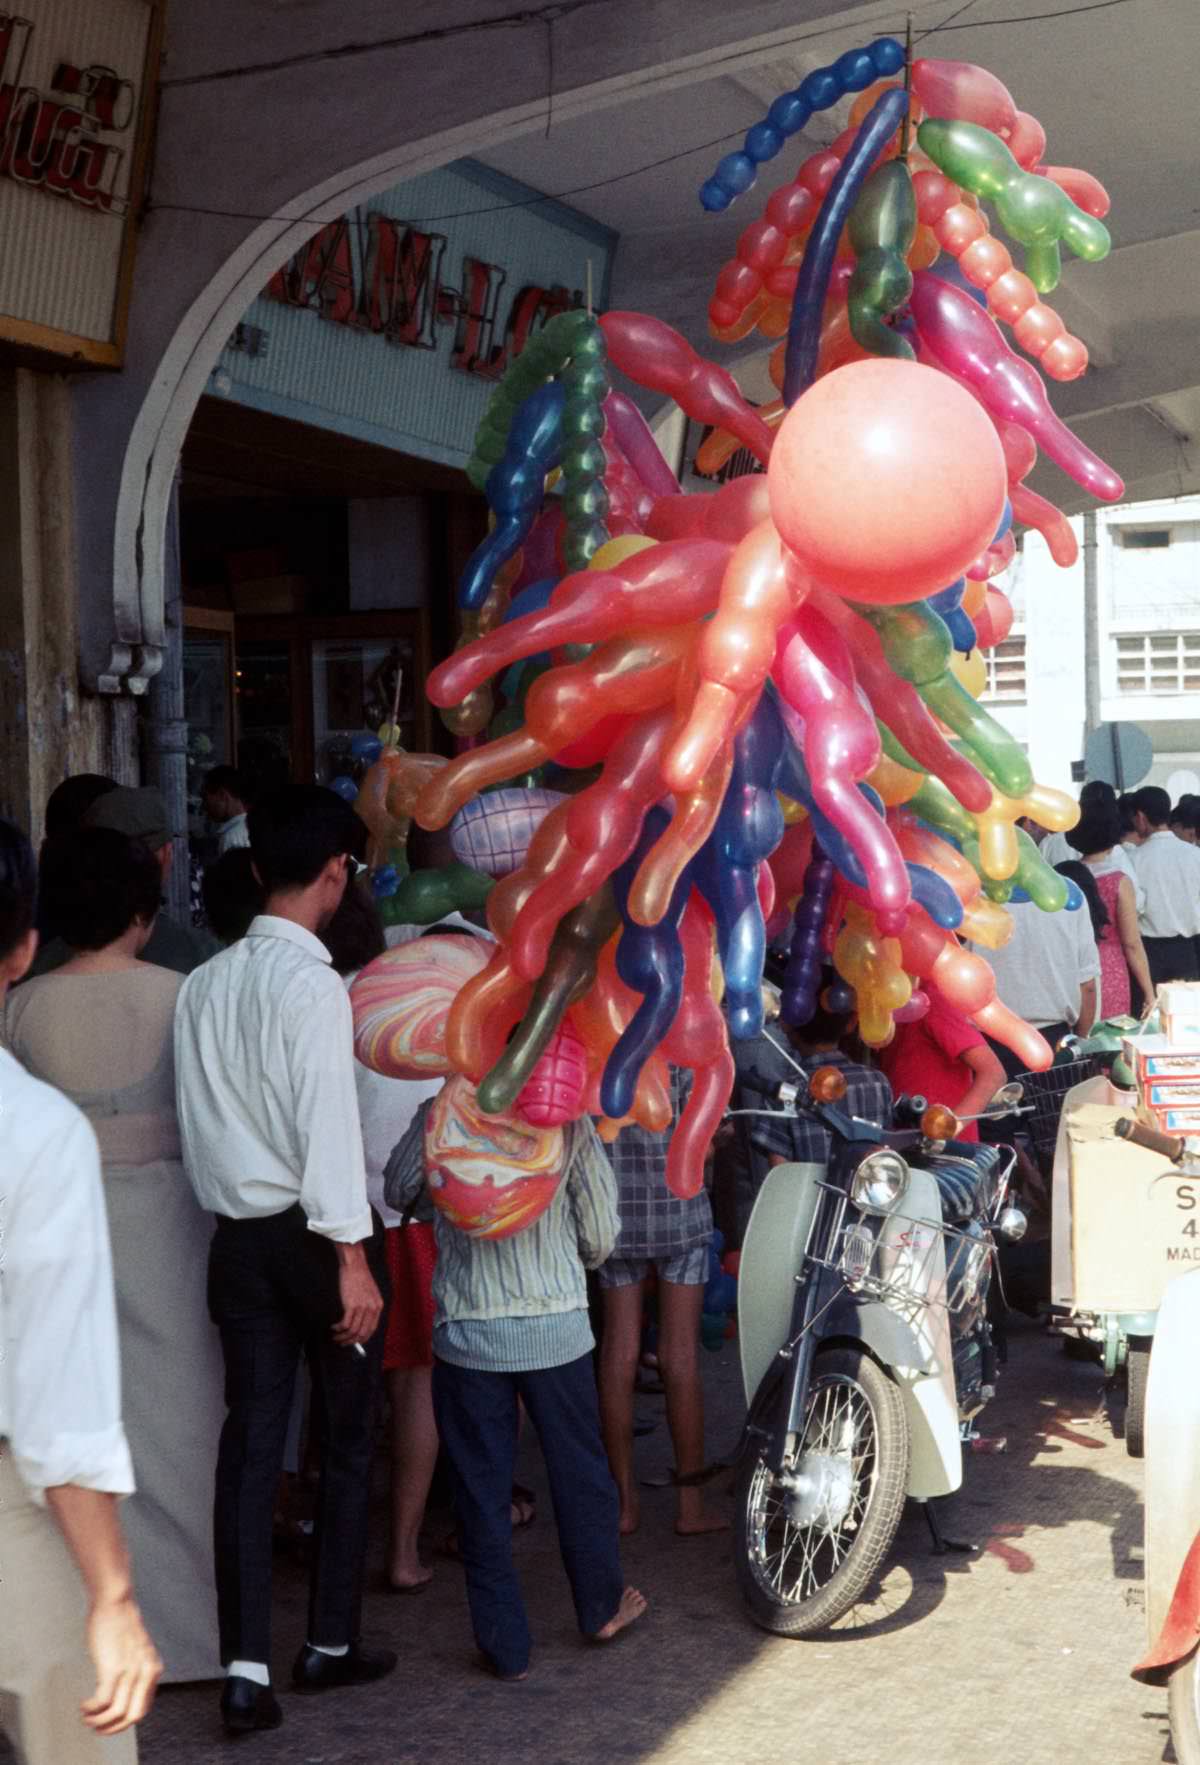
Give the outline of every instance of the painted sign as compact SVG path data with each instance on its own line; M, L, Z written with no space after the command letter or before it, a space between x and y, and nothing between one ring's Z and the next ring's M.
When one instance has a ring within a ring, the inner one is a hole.
M504 268L467 254L463 258L459 287L447 282L448 236L422 232L378 211L360 211L328 225L274 276L265 291L267 298L318 312L325 320L378 334L391 344L436 349L438 324L455 327L450 366L497 380L534 331L555 314L583 303L583 290L563 287L519 286L502 320L502 298L510 277Z
M0 258L0 338L37 350L104 365L119 364L133 245L132 210L139 194L161 16L156 0L22 0L21 12L0 11L0 236L7 242Z
M532 334L554 314L584 302L589 272L601 306L616 239L609 229L474 162L461 162L397 186L323 229L277 271L237 328L210 384L214 394L450 465L463 466L492 387Z

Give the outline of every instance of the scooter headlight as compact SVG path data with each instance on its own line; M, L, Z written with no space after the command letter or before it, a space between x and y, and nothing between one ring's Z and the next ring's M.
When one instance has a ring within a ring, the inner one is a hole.
M894 1208L906 1191L909 1180L909 1169L902 1156L889 1149L880 1149L868 1155L859 1165L854 1173L851 1184L851 1199L855 1206L865 1211L885 1213Z

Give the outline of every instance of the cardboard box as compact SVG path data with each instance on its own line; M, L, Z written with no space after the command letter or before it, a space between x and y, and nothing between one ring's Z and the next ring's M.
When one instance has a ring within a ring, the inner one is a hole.
M1194 983L1172 982L1164 985L1158 990L1157 1003L1166 1036L1170 1041L1185 1042L1200 1040L1200 987Z
M1175 1108L1190 1108L1200 1109L1200 1079L1172 1077L1165 1080L1151 1080L1143 1088L1141 1099L1150 1109Z
M1193 1134L1200 1133L1200 1106L1182 1107L1151 1108L1148 1112L1151 1119L1149 1125L1154 1126L1159 1132L1175 1134Z
M1127 1312L1156 1310L1168 1283L1175 1275L1200 1265L1200 1179L1184 1176L1164 1158L1114 1137L1113 1124L1123 1112L1102 1103L1087 1103L1072 1111L1067 1120L1073 1303L1081 1310Z
M1200 1037L1177 1043L1164 1034L1126 1038L1124 1045L1126 1057L1137 1077L1140 1088L1152 1079L1200 1079Z

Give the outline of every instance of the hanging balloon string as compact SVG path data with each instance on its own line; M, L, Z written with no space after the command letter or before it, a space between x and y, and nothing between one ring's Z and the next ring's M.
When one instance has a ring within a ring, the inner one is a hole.
M812 383L816 375L822 316L838 242L863 182L876 159L908 111L908 95L902 88L893 88L883 93L866 117L826 195L811 232L795 290L786 351L783 397L789 408Z

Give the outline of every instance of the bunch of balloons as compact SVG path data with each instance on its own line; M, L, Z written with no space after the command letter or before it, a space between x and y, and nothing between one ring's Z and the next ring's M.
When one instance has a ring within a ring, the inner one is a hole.
M1123 485L1053 414L1039 369L1008 346L999 324L1055 379L1082 373L1087 354L1049 307L1062 245L1090 261L1108 250L1103 189L1085 173L1041 164L1046 136L992 75L969 64L916 60L889 38L840 59L782 98L701 191L707 209L726 207L814 110L859 91L848 129L775 194L719 276L709 316L719 339L775 335L776 407L752 408L731 378L661 320L630 312L555 317L505 375L481 428L472 465L494 517L460 584L465 642L429 679L429 697L474 744L451 761L393 755L373 787L378 816L449 829L458 861L488 882L489 959L458 985L445 1020L445 1057L484 1116L545 1105L596 1115L609 1138L630 1120L660 1132L669 1126L668 1064L689 1068L694 1082L668 1151L668 1185L693 1194L734 1078L730 1042L759 1034L767 939L790 950L782 1013L795 1024L812 1015L826 962L869 1044L881 1046L937 992L1034 1068L1049 1064L1051 1049L997 1000L991 968L967 943L999 948L1013 930L1004 903L1026 897L1048 912L1079 904L1017 822L1065 830L1078 815L1071 797L1035 783L1024 751L977 702L987 677L980 651L1005 639L1013 610L994 581L1014 555L1013 520L1039 530L1062 565L1076 554L1067 518L1023 485L1039 448L1094 495L1115 500ZM700 463L712 470L740 446L765 468L704 496L682 495L635 405L611 384L618 371L712 429ZM994 223L1025 251L1018 271Z

